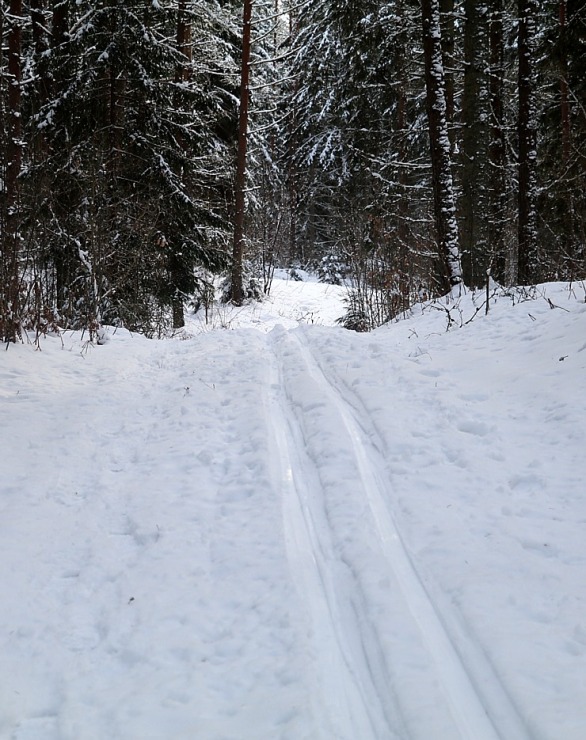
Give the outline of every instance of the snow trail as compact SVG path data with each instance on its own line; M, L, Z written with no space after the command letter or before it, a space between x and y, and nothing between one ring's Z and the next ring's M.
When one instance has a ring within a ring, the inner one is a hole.
M0 738L15 740L229 740L583 740L585 728L584 467L586 361L584 296L559 285L543 287L562 311L543 300L511 305L511 296L500 296L488 316L446 333L445 316L428 306L399 322L367 335L332 328L343 307L328 302L328 326L299 326L300 316L320 325L325 292L317 283L294 284L295 306L277 299L221 316L235 331L186 332L179 340L154 341L113 329L105 346L93 347L76 333L44 338L41 353L24 344L0 354L0 403L3 433L0 460L0 663ZM449 310L466 318L476 307L468 297Z
M324 401L333 410L333 414L342 424L338 426L350 441L350 450L357 467L361 489L364 493L373 519L376 525L377 541L389 569L393 574L412 620L418 625L420 638L426 649L431 663L430 668L437 677L440 690L452 716L455 732L464 740L527 740L528 736L513 707L509 706L506 694L499 698L501 706L489 713L488 704L472 677L479 671L470 671L468 666L462 659L433 601L428 594L414 566L386 503L386 486L381 471L381 462L375 459L376 450L371 441L367 439L348 404L328 379L304 342L300 338L300 333L296 331L281 336L281 343L286 344L290 353L297 354L307 377L315 386ZM401 690L396 685L387 687L389 691L397 691L400 699ZM425 737L416 728L409 737Z
M313 628L313 641L321 657L321 675L317 689L320 701L319 711L330 727L328 736L337 740L359 738L363 740L398 737L385 724L384 718L376 717L359 675L347 639L342 630L332 570L335 563L331 542L325 541L326 527L315 523L317 518L312 501L315 496L315 482L310 479L307 462L303 460L293 424L282 393L282 374L275 355L271 355L268 367L267 421L273 433L276 455L278 486L281 492L287 553L292 576L301 597L308 602Z
M337 407L352 441L353 447L360 469L365 492L374 515L387 558L400 578L404 594L434 661L443 678L442 684L455 713L470 738L502 738L506 740L531 740L531 734L481 646L476 643L457 608L436 585L423 580L409 553L387 503L385 476L385 464L381 450L384 446L375 425L358 397L347 384L339 379L323 357L316 356L305 332L296 332L292 335L298 343L310 372L316 376ZM483 727L487 735L479 734Z

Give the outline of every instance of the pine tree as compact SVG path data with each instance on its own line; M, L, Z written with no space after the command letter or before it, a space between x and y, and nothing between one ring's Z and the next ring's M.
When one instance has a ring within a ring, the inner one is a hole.
M196 265L217 269L227 261L224 240L229 225L224 199L231 173L223 153L228 145L217 130L226 111L219 84L223 74L212 68L217 18L210 8L164 10L142 0L122 4L114 0L104 0L82 7L78 3L74 17L66 17L63 3L54 12L54 28L68 26L51 57L53 88L51 100L42 108L38 118L49 144L49 155L39 170L54 180L44 209L56 238L54 248L60 315L74 324L104 320L150 331L166 323L166 311L171 308L173 323L182 325L182 299L197 288ZM190 59L187 38L177 38L178 49L167 42L189 18L199 31L197 59Z

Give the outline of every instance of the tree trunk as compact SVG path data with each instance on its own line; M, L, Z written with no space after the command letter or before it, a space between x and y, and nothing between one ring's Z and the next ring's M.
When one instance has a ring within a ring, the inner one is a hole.
M191 24L189 15L187 11L187 0L178 0L177 7L176 47L181 56L175 70L175 83L174 104L176 110L183 110L185 106L184 98L181 92L181 86L190 80L191 73L192 55ZM179 248L172 237L172 242L169 246L169 259L168 272L172 287L171 301L173 330L183 328L185 324L184 309L184 295L180 287L185 281L185 272L186 268L175 251ZM183 150L188 146L180 132L177 136L178 142ZM184 173L180 172L181 178Z
M446 117L452 152L455 146L454 114L455 106L454 102L455 98L454 90L455 90L454 78L455 60L455 17L454 0L440 0L440 8L441 30L442 38L441 42L445 84L446 106Z
M0 327L4 341L15 342L21 334L20 277L20 244L19 227L20 223L19 202L19 177L22 165L21 78L22 6L22 0L10 0L10 27L8 39L8 133L5 184L6 210L3 250L3 259L5 264L3 292L4 298L1 303Z
M54 0L53 5L51 27L51 39L50 43L52 54L59 63L57 67L61 68L66 49L65 45L68 39L69 21L69 8L70 0ZM71 281L72 261L70 250L66 244L57 244L54 249L53 257L55 269L55 275L57 303L57 310L61 313L67 302L67 291ZM58 182L54 195L55 207L59 220L67 218L68 204L68 195L66 186ZM62 76L64 72L60 69L59 73L53 80L53 95L59 95L60 87L63 83ZM52 148L52 153L61 148L67 146L67 142L62 139L51 142Z
M507 283L507 251L505 243L504 230L507 199L506 194L506 153L504 133L504 67L503 0L489 0L489 63L490 125L489 159L490 163L489 218L489 245L492 258L492 274L499 283Z
M519 29L518 34L518 83L519 97L518 120L519 157L518 170L518 279L521 284L527 284L537 279L536 189L536 148L537 144L536 129L535 92L535 23L537 11L536 0L518 0Z
M439 255L442 262L440 278L440 287L444 291L462 283L458 230L456 219L451 163L450 145L447 128L445 86L441 46L440 17L438 0L422 0L422 17L426 88L426 96L434 201L435 224Z
M69 22L69 6L70 0L57 0L53 3L52 24L51 32L52 38L52 48L55 49L62 45L67 38Z
M397 36L396 77L398 83L397 94L397 115L396 119L397 147L399 198L397 208L396 246L399 280L399 288L402 300L400 310L406 310L409 305L409 285L414 272L409 255L410 237L408 225L409 217L408 158L408 147L407 143L408 131L408 73L406 61L408 57L409 37L406 31ZM402 27L407 28L408 21L406 7L404 0L398 4L398 20Z
M123 131L125 111L125 92L126 84L124 71L118 59L111 59L108 71L108 93L109 97L108 104L108 120L106 124L108 128L108 140L109 153L108 158L110 181L110 186L113 193L116 189L123 139ZM113 42L119 33L118 25L120 21L119 10L113 2L110 11L110 31Z
M568 162L570 154L571 140L571 127L569 97L568 70L567 27L567 0L559 0L559 24L560 46L560 102L561 124L562 154L564 165Z
M489 262L487 234L488 209L487 205L488 107L488 82L486 71L488 64L487 19L487 6L478 0L465 0L464 47L465 69L461 108L462 112L461 200L460 204L462 261L465 283L473 287L484 286Z
M176 42L178 50L185 60L178 63L176 74L176 81L180 83L189 80L191 71L192 55L191 30L191 23L186 10L187 0L178 0L178 11L177 34Z
M293 101L288 105L289 115L288 122L289 130L287 136L289 143L289 150L287 154L287 163L288 206L290 218L289 227L288 252L290 261L297 260L304 261L304 241L297 239L297 221L299 205L298 174L298 167L295 161L296 139L296 133L298 122L298 113L295 100L299 90L299 78L295 76L291 97ZM296 37L299 29L298 8L289 12L289 42L294 49L297 42Z
M243 15L243 31L241 73L239 121L237 160L235 190L235 216L232 271L231 282L231 302L238 306L242 305L244 299L243 282L244 223L245 215L245 193L248 117L251 31L252 0L244 0Z
M48 102L50 94L50 81L49 77L48 66L44 58L45 53L48 49L48 41L46 32L46 28L44 0L31 0L30 5L30 12L32 33L35 51L39 71L37 83L37 92L39 99L39 107L44 106Z

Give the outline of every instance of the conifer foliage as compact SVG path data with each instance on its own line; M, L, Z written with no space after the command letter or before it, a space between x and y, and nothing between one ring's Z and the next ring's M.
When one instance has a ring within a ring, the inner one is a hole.
M209 294L214 274L232 275L232 299L240 302L269 289L273 267L310 266L328 280L350 284L347 326L364 330L388 320L420 298L444 292L454 286L483 287L490 276L503 284L586 277L586 41L583 0L302 0L1 0L0 25L0 339L9 343L52 326L94 329L106 322L154 334L183 326L186 297Z
M161 4L143 0L100 0L92 2L60 0L47 9L36 1L22 15L27 44L22 47L22 61L29 69L26 85L9 84L8 108L15 108L14 91L22 89L23 122L26 145L18 178L11 175L6 194L3 246L27 275L28 285L21 286L35 297L35 310L61 326L95 327L101 322L118 323L151 333L167 325L182 326L183 298L197 291L203 268L215 270L226 264L231 178L230 135L221 124L235 115L235 106L228 93L232 86L230 54L221 38L227 23L218 5L193 3ZM8 146L4 157L10 174L19 162ZM13 245L16 219L19 223L19 245ZM19 202L15 205L15 180L18 184ZM14 63L8 72L14 78ZM21 137L15 130L12 141Z
M583 278L586 271L584 216L586 99L584 95L584 6L576 0L469 1L465 0L343 0L339 3L311 0L299 13L295 71L300 82L293 102L295 126L291 154L299 194L297 242L304 241L307 250L329 251L346 262L353 279L348 325L366 327L385 321L415 298L442 290L462 280L472 289L486 284L488 274L502 283L528 283L557 278Z

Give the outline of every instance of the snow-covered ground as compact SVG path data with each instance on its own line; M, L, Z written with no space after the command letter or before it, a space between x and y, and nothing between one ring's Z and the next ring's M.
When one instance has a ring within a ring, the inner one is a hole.
M469 294L458 302L416 308L410 317L369 334L354 334L332 325L343 312L341 289L280 277L263 305L213 311L207 324L195 316L180 337L156 342L118 330L100 347L75 334L45 338L40 349L22 344L0 353L0 739L28 740L583 740L586 736L586 306L584 286L546 285L528 302L518 293L493 298L488 315L476 310Z

